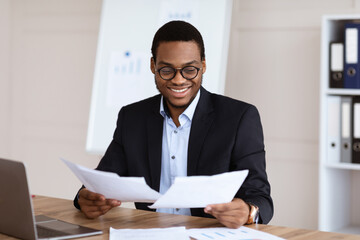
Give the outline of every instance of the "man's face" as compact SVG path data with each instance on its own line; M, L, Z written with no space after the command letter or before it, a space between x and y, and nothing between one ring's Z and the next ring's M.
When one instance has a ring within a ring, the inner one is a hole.
M175 109L184 111L196 96L197 93L201 85L202 80L202 76L206 69L206 65L205 60L201 61L199 46L193 41L174 41L172 42L163 42L158 45L156 61L155 63L152 57L151 62L151 70L155 75L156 86L166 101L170 110ZM165 66L175 68L183 68L189 66L200 68L198 74L194 79L190 80L185 79L180 73L179 69L174 78L170 80L163 80L157 71L155 71Z

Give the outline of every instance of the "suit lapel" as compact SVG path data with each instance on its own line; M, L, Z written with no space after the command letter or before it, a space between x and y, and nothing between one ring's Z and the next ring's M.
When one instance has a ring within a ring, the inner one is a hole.
M160 96L157 101L152 112L147 120L147 138L148 145L149 161L150 175L151 181L150 185L154 190L159 191L160 185L161 160L162 150L162 146L163 124L163 117L159 114L160 104Z
M196 175L197 171L197 165L202 148L204 141L209 130L212 124L214 119L213 108L210 97L210 93L205 90L205 89L201 87L201 93L199 101L197 106L195 112L192 122L191 130L189 139L187 171L188 176Z

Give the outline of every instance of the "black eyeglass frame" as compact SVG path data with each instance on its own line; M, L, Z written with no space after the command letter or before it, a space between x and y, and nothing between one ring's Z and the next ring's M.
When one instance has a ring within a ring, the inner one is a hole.
M194 66L186 66L182 68L174 68L169 66L165 66L158 69L155 69L155 71L159 73L159 76L164 80L169 81L173 79L174 79L178 71L180 71L181 76L185 79L187 80L191 80L195 79L198 75L199 71L203 68L196 67ZM197 71L195 76L191 78L184 77L183 70L187 68L193 68ZM165 68L169 68L174 70L174 73L172 77L170 78L165 78L162 76L160 71Z

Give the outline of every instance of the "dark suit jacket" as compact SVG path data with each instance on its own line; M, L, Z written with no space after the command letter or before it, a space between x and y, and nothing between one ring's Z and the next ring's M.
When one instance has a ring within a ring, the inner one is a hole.
M265 156L262 127L257 109L252 105L223 96L210 93L201 87L201 95L193 117L188 147L188 156L187 175L212 175L236 170L249 169L249 175L235 196L258 206L260 210L260 221L267 224L273 216L273 204L270 195L270 187L265 169ZM99 170L115 172L122 176L143 176L149 186L159 192L160 180L163 125L163 117L159 114L161 95L157 95L148 99L124 107L119 111L117 126L111 143L97 168ZM191 209L192 216L208 216L201 208ZM145 203L135 203L138 209L150 210ZM74 204L78 207L76 197Z

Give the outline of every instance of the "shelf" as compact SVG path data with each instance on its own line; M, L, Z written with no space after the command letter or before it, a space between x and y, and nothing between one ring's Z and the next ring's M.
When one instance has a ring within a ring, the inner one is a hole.
M360 220L359 216L360 212L359 198L360 194L360 189L356 187L360 177L360 164L352 163L340 162L340 155L336 158L330 157L328 151L329 137L340 136L334 124L341 125L342 118L340 106L340 102L335 103L339 105L339 111L335 114L329 113L330 101L333 96L345 97L350 96L360 96L360 89L334 88L329 88L329 59L331 56L329 47L331 42L345 42L345 31L344 24L360 19L360 15L328 15L323 17L322 25L321 48L320 103L320 133L319 137L320 149L319 156L320 160L319 171L319 229L323 231L327 231L351 234L360 234ZM332 130L337 131L333 136ZM328 121L334 119L337 121Z
M339 169L350 170L360 170L360 164L352 163L325 163L325 166L329 168Z
M327 89L325 92L325 94L330 95L360 95L360 89L339 89L334 88L330 89Z

